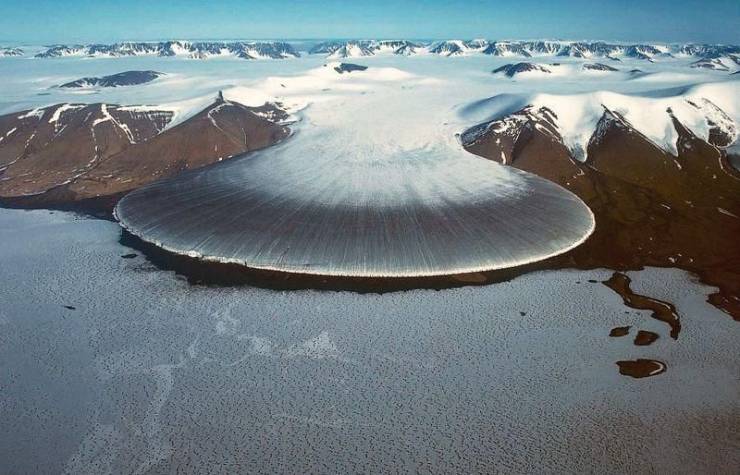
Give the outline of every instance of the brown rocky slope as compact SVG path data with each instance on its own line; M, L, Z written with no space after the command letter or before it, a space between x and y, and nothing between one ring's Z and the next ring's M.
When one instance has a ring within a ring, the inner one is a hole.
M165 110L147 110L104 104L77 105L62 104L0 117L0 199L7 204L38 207L73 204L93 201L109 212L119 197L131 190L160 179L172 176L184 170L201 167L242 153L267 147L287 137L290 129L278 123L288 116L274 104L255 108L227 101L219 94L215 101L201 112L178 124L168 127L173 118L173 113Z
M673 118L674 124L679 134L678 153L675 157L659 148L635 129L617 113L606 109L588 146L587 159L582 162L572 157L558 133L557 116L547 109L534 110L530 107L502 119L479 125L462 134L461 139L465 148L474 154L534 173L557 183L578 195L595 212L596 230L582 246L547 262L547 267L604 267L622 270L653 266L679 267L698 274L703 282L720 288L719 292L709 297L711 302L740 321L740 178L738 172L731 167L721 146L728 145L721 133L710 134L709 143L697 137Z

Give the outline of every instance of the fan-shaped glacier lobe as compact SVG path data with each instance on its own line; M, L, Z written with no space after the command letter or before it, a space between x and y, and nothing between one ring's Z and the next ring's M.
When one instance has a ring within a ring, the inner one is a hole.
M310 137L298 136L289 142L259 153L249 154L133 191L120 201L115 214L123 226L134 235L169 251L210 261L241 264L251 268L292 273L354 277L424 277L501 269L531 263L566 251L580 244L594 229L594 219L589 209L574 195L559 186L528 173L510 169L459 152L446 155L428 151L375 157L345 157L324 149L322 155Z
M172 252L208 261L238 264L254 269L300 274L361 278L430 277L502 269L532 263L567 251L582 242L594 229L594 216L583 202L564 188L529 173L475 157L463 149L453 135L458 126L449 122L457 100L451 96L448 82L395 69L374 67L341 76L329 67L319 67L302 75L269 79L254 88L279 97L282 103L311 105L299 110L291 139L264 150L237 157L135 190L120 201L115 214L125 229L143 240Z

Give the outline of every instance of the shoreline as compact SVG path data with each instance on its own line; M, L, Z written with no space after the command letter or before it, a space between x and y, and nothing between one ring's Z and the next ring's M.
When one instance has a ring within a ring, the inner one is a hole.
M17 197L0 197L0 208L12 209L29 210L45 209L48 210L69 212L90 218L114 222L117 222L113 215L112 210L116 203L122 198L125 193L121 193L76 201L64 200L59 193L53 189L47 192L36 195Z
M502 269L471 273L421 277L360 277L317 275L258 269L239 264L210 261L172 252L141 239L121 226L118 243L142 254L147 261L160 270L171 271L184 278L190 285L209 287L231 287L246 286L280 291L297 290L347 291L362 294L372 293L381 294L419 290L440 290L468 287L486 286L506 282L527 274L542 271L606 269L615 273L643 270L648 267L684 270L696 276L701 283L719 288L716 284L709 282L695 269L655 262L631 266L615 266L607 264L577 265L570 256L577 248L556 256L525 265ZM113 215L112 208L119 197L100 197L102 198L63 203L46 201L43 207L37 206L38 200L0 198L0 208L24 210L43 210L67 212L89 219L96 219L112 222L120 225ZM722 296L721 287L719 292L710 295L707 302L724 311L711 300L713 296ZM630 297L615 289L611 289L623 297ZM587 244L590 236L581 245Z
M510 281L520 276L539 271L607 269L616 273L642 270L646 267L675 268L692 273L702 283L719 289L707 297L708 302L735 320L740 322L740 313L732 293L719 280L708 275L709 271L681 262L668 263L657 259L637 259L641 262L620 262L618 266L611 260L591 257L585 260L579 254L592 241L598 239L598 233L592 233L578 246L558 255L536 262L510 268L461 274L420 277L355 277L303 274L252 268L240 264L209 261L172 252L143 240L126 230L115 218L113 210L125 193L75 201L66 200L62 190L53 189L45 193L26 197L0 198L0 208L29 210L42 209L72 213L89 218L114 222L121 227L120 243L139 252L158 269L173 271L186 279L188 284L219 287L251 286L258 288L277 290L318 290L381 294L421 289L440 290L472 286L485 286ZM628 294L614 290L623 298L629 298Z

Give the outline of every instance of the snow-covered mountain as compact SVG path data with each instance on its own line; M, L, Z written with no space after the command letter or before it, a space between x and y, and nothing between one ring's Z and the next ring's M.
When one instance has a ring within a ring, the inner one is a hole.
M345 58L358 57L371 56L375 54L373 48L365 42L350 42L341 46L328 56L331 58Z
M678 156L679 132L676 121L697 138L718 147L726 147L736 142L739 136L737 123L732 118L740 108L739 96L740 82L730 81L687 87L681 90L663 90L635 95L622 94L606 91L601 91L577 94L505 94L475 103L461 112L465 118L487 117L484 123L467 131L462 138L464 144L473 144L481 136L490 132L503 136L519 136L526 127L534 127L549 134L568 149L572 157L582 161L586 159L587 150L600 136L600 123L605 114L627 124L645 139L672 156Z
M449 57L477 54L504 57L537 57L542 56L584 58L601 58L618 61L624 58L651 61L674 57L691 57L698 61L704 59L716 59L724 63L736 64L740 55L740 45L684 44L611 43L600 41L564 41L560 40L508 41L496 41L483 39L467 40L456 39L441 41L420 42L405 40L366 40L326 41L318 43L308 50L308 54L322 54L333 59L353 58L387 54L405 55L432 54ZM53 58L70 56L111 57L149 55L160 56L177 56L201 59L230 56L245 59L279 59L300 56L291 43L280 41L251 42L197 41L165 41L161 42L125 42L110 44L71 45L67 44L50 46L34 56L38 58ZM16 48L0 48L0 56L22 56L24 52ZM713 69L723 70L721 66ZM712 67L700 65L696 67Z
M649 93L625 94L603 91L574 94L503 94L472 103L460 110L462 118L486 121L460 133L460 142L467 151L504 165L532 173L556 183L577 195L593 212L596 224L594 232L587 241L568 256L569 262L578 262L615 267L639 260L662 266L682 266L709 269L716 264L734 270L726 253L737 248L737 236L740 231L740 175L728 159L731 145L738 139L738 81L723 81L687 87L657 90ZM670 336L677 339L680 328L676 319ZM731 315L740 308L717 305ZM715 274L716 270L701 271Z
M583 70L592 71L615 72L619 70L618 69L605 64L599 63L585 63L581 66Z
M532 57L532 51L537 50L534 48L528 48L521 44L506 42L493 42L488 44L481 51L483 54L495 56L513 56ZM557 50L553 48L549 48L544 43L541 45L535 45L536 48L542 47L543 54L556 54Z
M0 48L0 57L2 57L23 56L24 53L22 49L18 48Z
M371 56L380 53L389 53L401 55L410 55L415 54L422 45L414 42L403 40L358 40L356 41L331 41L319 43L309 50L309 54L324 54L332 58L345 58Z
M544 66L525 62L521 62L514 64L508 64L500 67L492 71L495 75L501 73L509 77L513 77L518 74L528 72L537 72L549 74L553 71Z
M477 42L473 44L469 44L462 40L449 40L430 44L428 50L430 53L445 56L457 56L480 50L482 45Z
M572 79L578 76L584 79L588 77L595 79L601 78L605 75L621 72L621 78L626 80L633 79L641 75L641 71L637 70L626 72L607 64L596 62L525 62L510 63L500 66L491 72L496 75L502 75L514 79L536 79L553 78L557 77L561 78L566 77Z
M715 70L720 71L730 71L739 67L740 67L740 55L729 55L724 57L708 58L704 58L692 63L691 67Z
M639 44L630 45L612 44L598 41L594 42L535 41L513 42L492 42L481 52L497 56L559 56L564 57L587 58L597 57L618 60L620 56L638 59L652 60L654 56L669 55L670 48L668 46Z
M722 45L700 44L686 44L677 48L674 54L684 56L690 56L706 58L717 58L730 55L736 55L740 54L740 46L734 45Z
M309 54L324 54L334 58L341 58L369 56L385 52L408 55L421 54L435 54L448 57L475 54L498 56L519 56L523 57L548 56L583 58L603 58L618 61L622 58L639 59L649 61L676 56L690 56L698 59L728 57L740 54L740 46L730 45L684 44L626 44L595 41L496 41L482 39L470 40L449 40L421 43L402 40L379 40L333 41L319 43L310 50Z
M182 56L199 59L204 59L215 56L231 56L243 59L280 59L300 56L290 44L283 42L207 42L167 41L165 42L126 42L110 44L72 45L54 45L35 55L36 58L54 58L72 56L107 57L136 56L148 55L165 57L174 56Z

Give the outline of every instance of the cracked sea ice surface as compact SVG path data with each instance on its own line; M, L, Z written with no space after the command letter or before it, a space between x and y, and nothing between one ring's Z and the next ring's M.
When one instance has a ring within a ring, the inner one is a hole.
M673 472L732 473L737 464L738 373L736 323L705 301L712 288L699 284L690 274L674 269L650 269L629 273L635 291L674 303L684 319L681 339L673 342L664 323L624 306L620 296L599 282L613 274L610 270L537 272L493 286L371 294L190 286L171 272L157 270L142 257L121 259L128 249L118 243L120 229L113 223L42 211L0 210L1 249L0 324L0 412L7 430L0 433L0 466L4 472L68 472L72 473L209 471L214 472L341 472L426 468L449 472L529 471L614 472L657 466ZM658 377L636 380L619 375L615 363L618 359L660 357L671 369ZM611 327L626 324L662 334L650 347L635 347L629 338L608 338Z

